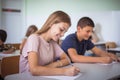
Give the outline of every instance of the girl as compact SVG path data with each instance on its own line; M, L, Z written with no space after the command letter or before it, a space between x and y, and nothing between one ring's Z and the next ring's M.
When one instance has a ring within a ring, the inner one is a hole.
M27 39L30 35L34 33L38 30L37 26L33 25L30 25L27 30L27 31L25 35L25 37L22 42L20 46L20 54L22 50L24 45L25 45Z
M28 39L22 51L22 53L20 57L20 72L29 72L33 75L59 75L72 76L78 74L80 70L77 68L73 66L74 67L64 68L60 68L60 67L68 65L70 61L64 52L57 43L57 42L64 34L68 29L71 25L71 21L69 16L65 13L61 11L57 11L52 14L51 14L45 23L40 30L36 32L37 33L31 35Z

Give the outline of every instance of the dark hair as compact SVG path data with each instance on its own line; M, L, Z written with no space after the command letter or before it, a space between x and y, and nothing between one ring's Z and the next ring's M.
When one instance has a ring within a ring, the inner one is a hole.
M83 17L78 21L77 28L79 25L82 29L83 28L87 26L94 27L94 23L91 18L87 17Z
M1 30L0 28L0 40L3 42L5 42L7 37L7 32L5 30Z

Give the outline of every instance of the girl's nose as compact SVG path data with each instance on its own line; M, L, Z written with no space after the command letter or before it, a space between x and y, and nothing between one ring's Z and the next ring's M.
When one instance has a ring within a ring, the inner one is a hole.
M61 37L65 35L64 34L62 31L61 36Z

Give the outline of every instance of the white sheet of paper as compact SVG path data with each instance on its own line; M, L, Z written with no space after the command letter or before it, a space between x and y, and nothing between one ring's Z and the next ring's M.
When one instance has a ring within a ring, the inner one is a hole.
M77 74L79 75L73 76L41 76L43 77L56 79L61 80L74 80L82 75L82 73Z
M113 62L108 64L106 63L98 63L96 64L105 65L111 65L115 63L118 63L114 61Z

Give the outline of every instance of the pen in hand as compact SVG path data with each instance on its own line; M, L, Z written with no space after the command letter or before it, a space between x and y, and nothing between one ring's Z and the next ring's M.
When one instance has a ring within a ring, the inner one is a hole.
M69 57L67 55L67 58L69 62L70 65L75 68L75 70L76 76L80 71L80 69L79 68L74 66L71 61Z
M71 61L69 57L67 55L67 59L68 59L70 65L73 66L74 66Z

